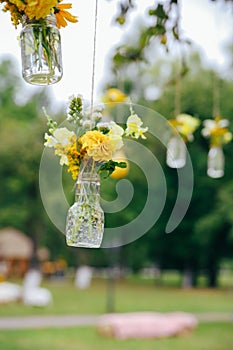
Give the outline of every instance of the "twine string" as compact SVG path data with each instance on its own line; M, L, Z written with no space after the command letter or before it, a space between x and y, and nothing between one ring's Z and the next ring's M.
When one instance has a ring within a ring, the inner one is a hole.
M92 119L94 104L94 97L95 81L95 77L96 59L96 50L97 32L97 27L98 9L98 0L96 0L95 3L95 13L94 28L94 32L93 49L92 67L92 72L91 89L91 117Z
M219 116L220 114L220 97L219 84L219 80L215 74L213 77L213 118L215 118Z

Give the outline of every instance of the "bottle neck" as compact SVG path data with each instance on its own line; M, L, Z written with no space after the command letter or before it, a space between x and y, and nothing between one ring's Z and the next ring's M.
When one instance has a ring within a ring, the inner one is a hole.
M75 200L78 201L93 201L97 200L100 196L100 182L99 175L95 173L82 173L78 178L77 182L76 183Z

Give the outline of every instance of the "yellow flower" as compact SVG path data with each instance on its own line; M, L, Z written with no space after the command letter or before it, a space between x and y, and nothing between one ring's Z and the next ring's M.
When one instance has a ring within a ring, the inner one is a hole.
M24 2L20 0L12 0L10 1L12 5L13 4L14 4L20 12L24 12L24 11L26 7L26 6L25 2Z
M223 135L224 143L229 143L232 139L232 133L231 132L227 132Z
M95 131L89 131L82 135L78 140L81 145L83 150L86 150L88 156L93 158L96 161L108 161L113 158L112 157L113 153L115 150L115 146L113 142L111 140L109 136L105 135L98 131L94 130Z
M181 114L176 117L176 119L179 124L178 129L183 135L187 136L193 133L199 125L200 123L198 119L191 116L192 115L185 114Z
M78 176L79 171L81 162L83 158L85 155L85 153L82 153L78 152L76 142L69 148L69 149L67 153L68 167L69 165L68 172L71 172L72 176L73 179L76 180Z
M176 118L168 121L168 123L172 126L177 129L177 130L184 138L185 139L191 141L193 140L193 134L195 130L196 130L200 123L199 119L198 119L187 114L179 114Z
M67 25L67 21L74 23L78 22L77 17L72 15L67 11L65 10L72 8L72 4L68 3L69 4L58 4L56 7L54 12L56 16L58 29L59 28L68 26Z
M5 12L9 11L11 14L11 20L13 24L14 24L16 28L18 24L22 22L22 13L20 13L17 7L13 4L8 3L4 5L3 11Z
M137 139L140 137L143 139L146 139L144 133L147 132L148 128L141 128L141 127L143 123L139 117L135 114L132 115L131 114L127 120L127 127L125 131L126 136L130 136Z
M218 115L214 120L210 119L205 120L203 123L204 127L202 130L202 135L205 137L210 137L210 138L211 145L219 145L223 143L229 143L232 139L232 134L228 129L229 121L226 119L221 119Z
M111 178L116 179L121 179L126 177L129 171L129 162L127 160L125 154L121 151L119 151L114 154L113 160L119 162L125 162L126 164L126 168L121 168L116 166L115 170L114 170L110 176Z
M125 102L127 99L129 97L120 90L116 88L111 88L107 90L105 94L102 98L102 101L105 103L114 103Z
M36 20L44 18L51 13L53 13L53 8L57 5L58 1L59 0L45 0L47 1L41 0L27 0L27 4L25 1L17 0L11 0L12 4L16 5L19 11L25 13L25 14L30 20L32 19L36 19Z

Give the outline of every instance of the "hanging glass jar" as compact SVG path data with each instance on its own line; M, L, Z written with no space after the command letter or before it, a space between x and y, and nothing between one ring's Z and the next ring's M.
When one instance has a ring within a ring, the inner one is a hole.
M179 136L172 136L167 145L167 149L166 160L167 165L172 168L181 168L185 166L186 162L186 147L185 143L181 137Z
M102 242L104 227L104 213L100 205L100 180L99 176L94 169L94 161L90 158L85 161L79 174L76 186L75 202L71 207L68 212L66 226L66 237L67 245L76 247L99 248Z
M219 178L223 176L224 174L224 167L225 163L224 154L221 146L211 146L209 152L208 151L207 170L207 175L213 178Z
M26 82L37 85L49 85L58 82L62 77L63 72L62 65L61 44L60 33L57 27L55 15L51 14L46 17L46 18L38 20L29 20L25 15L23 21L23 28L20 35L22 68L22 75Z

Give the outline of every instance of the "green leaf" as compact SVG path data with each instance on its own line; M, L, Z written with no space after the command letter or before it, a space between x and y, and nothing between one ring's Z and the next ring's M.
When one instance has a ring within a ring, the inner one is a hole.
M155 16L159 18L159 19L166 20L168 19L168 15L166 13L162 4L158 4L157 8L155 9L150 9L149 11L149 15L151 16Z
M172 28L172 32L175 39L178 40L179 40L179 37L178 30L177 26L176 26Z
M127 166L126 162L118 162L111 160L109 160L109 161L101 165L101 167L99 169L100 178L105 179L113 173L115 169L115 167L126 168Z

